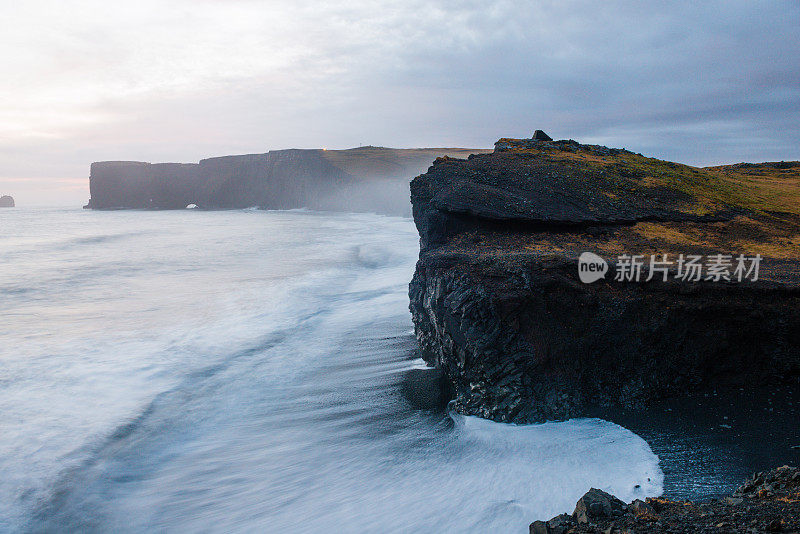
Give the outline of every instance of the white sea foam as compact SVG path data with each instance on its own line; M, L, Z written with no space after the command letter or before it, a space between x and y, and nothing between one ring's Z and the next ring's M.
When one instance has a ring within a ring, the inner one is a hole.
M423 358L417 358L410 361L409 369L426 370L432 369Z

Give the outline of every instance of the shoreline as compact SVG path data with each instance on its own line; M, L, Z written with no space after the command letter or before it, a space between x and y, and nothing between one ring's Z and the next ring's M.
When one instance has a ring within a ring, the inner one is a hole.
M675 500L689 500L700 503L728 496L752 473L768 470L780 465L800 465L800 437L796 429L800 428L800 389L783 385L746 392L719 390L716 395L698 394L664 400L645 412L618 408L598 408L587 416L602 419L619 425L644 439L659 459L659 466L664 474L663 496ZM403 389L404 398L415 408L445 415L449 394L440 370L431 368L427 370L415 369L406 371Z

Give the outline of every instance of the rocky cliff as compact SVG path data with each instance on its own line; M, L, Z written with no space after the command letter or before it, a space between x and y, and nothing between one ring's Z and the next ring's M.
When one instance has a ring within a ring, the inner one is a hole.
M0 196L0 207L15 207L15 203L13 197L6 195L2 195L4 196Z
M585 415L602 406L642 408L657 399L690 391L747 387L765 382L797 381L800 371L800 166L798 162L699 168L649 158L623 150L563 141L500 139L491 154L472 155L467 159L441 158L411 184L414 219L420 233L421 255L410 288L411 310L422 357L442 369L451 386L455 410L500 421L531 422ZM578 265L583 252L591 252L606 269L594 283L582 283ZM687 276L689 260L701 265L699 277ZM718 254L726 269L711 265Z
M446 155L465 155L482 150L437 148L429 149L393 149L378 147L361 147L348 150L282 150L259 154L218 157L201 160L198 164L125 162L121 161L98 162L91 164L90 179L91 198L86 208L98 209L133 208L180 209L192 204L209 209L231 209L257 206L268 209L306 208L351 211L373 211L392 214L405 214L409 212L407 182L413 176L425 170L436 157Z
M151 208L172 209L185 208L188 204L195 203L196 197L192 192L199 182L199 165L170 163L156 164L128 161L92 162L90 170L90 192L91 198L87 207L95 209L134 208Z

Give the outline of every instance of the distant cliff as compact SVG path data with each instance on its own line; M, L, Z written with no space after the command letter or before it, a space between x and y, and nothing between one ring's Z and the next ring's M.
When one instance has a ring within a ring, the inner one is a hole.
M181 209L192 204L208 209L236 209L256 206L267 209L306 208L345 211L371 211L390 214L410 214L408 181L428 168L437 156L465 156L488 151L456 148L396 149L378 147L361 147L347 150L297 149L272 151L262 154L228 156L205 159L196 164L162 163L154 164L141 162L113 161L92 163L90 173L90 200L85 208L100 209L144 208L149 209Z
M6 195L2 196L0 196L0 208L7 207L15 207L15 203L13 197Z

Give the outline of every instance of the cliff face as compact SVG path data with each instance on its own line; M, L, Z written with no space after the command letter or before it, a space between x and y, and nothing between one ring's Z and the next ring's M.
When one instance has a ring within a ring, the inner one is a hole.
M210 209L231 209L257 206L268 209L308 208L350 211L376 211L381 213L402 214L408 212L407 180L426 168L438 156L446 154L470 154L470 149L390 149L374 147L363 147L349 150L282 150L259 154L218 157L201 160L198 164L123 162L100 162L92 164L90 178L91 199L86 208L101 209L128 208L181 209L191 204Z
M185 208L188 204L195 203L196 197L194 190L198 180L198 165L170 163L154 164L139 162L112 161L92 163L90 171L90 189L91 199L87 207L95 209L138 208L171 209Z
M15 207L15 203L13 197L6 195L2 195L4 196L0 196L0 207Z
M421 255L410 288L410 307L422 356L442 369L452 385L455 410L500 421L531 422L587 415L599 406L620 405L639 409L664 396L727 387L747 387L767 381L796 380L800 373L800 205L800 163L760 177L729 168L700 169L658 160L624 151L566 141L504 140L497 142L495 152L463 160L441 159L411 183L413 214L420 233ZM759 280L680 280L674 263L648 281L649 267L645 262L640 282L616 278L614 273L624 270L624 255L678 259L679 255L762 255ZM580 282L577 259L585 252L593 252L608 264L606 276L592 283Z
M282 150L262 154L220 157L203 160L199 164L201 181L199 206L211 208L241 208L257 206L273 209L280 209L304 207L315 208L319 206L320 200L352 182L352 178L344 172L329 164L321 155L322 150Z

